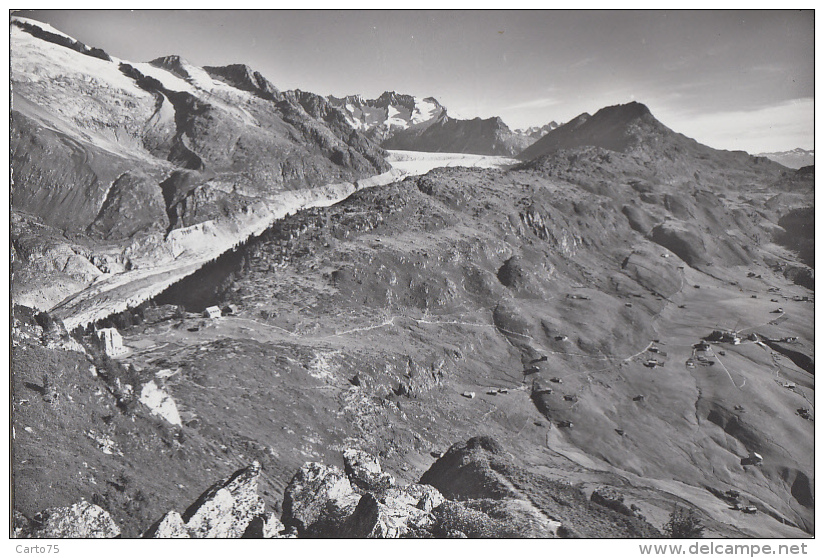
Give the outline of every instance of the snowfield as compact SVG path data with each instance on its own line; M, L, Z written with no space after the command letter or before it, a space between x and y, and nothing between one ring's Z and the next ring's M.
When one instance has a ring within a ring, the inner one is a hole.
M137 98L151 98L150 94L140 89L133 80L125 76L114 63L80 53L65 47L44 41L36 38L16 26L11 26L11 50L12 74L15 81L35 81L39 80L62 81L68 78L87 81L99 87L117 89Z

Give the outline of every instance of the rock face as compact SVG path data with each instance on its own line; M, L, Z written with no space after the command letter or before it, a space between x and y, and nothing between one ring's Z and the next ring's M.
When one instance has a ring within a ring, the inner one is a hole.
M417 507L403 498L384 498L382 503L371 493L367 493L360 499L356 508L352 514L343 525L338 535L348 538L380 538L423 537L431 536L431 531L435 524L434 516L430 513Z
M161 538L165 539L178 538L191 538L189 531L186 527L185 523L179 513L175 511L170 511L165 515L153 526L147 532L144 536L151 538Z
M385 490L394 484L394 478L387 473L382 472L380 464L376 458L361 450L355 449L348 449L343 453L345 468L345 473L353 485L358 489L367 491L378 492Z
M112 538L119 537L121 531L108 513L97 505L84 501L68 507L50 508L39 513L29 521L17 513L15 524L15 536L21 538Z
M257 484L261 469L258 461L253 464L216 483L205 492L181 515L174 511L168 513L156 523L143 535L147 538L240 538L246 533L253 521L264 514L264 503L257 492ZM268 527L260 532L271 533L272 528Z
M252 465L235 473L227 479L218 482L209 489L182 514L182 518L193 537L200 538L236 538L242 535L253 518L263 513L265 505L257 492L257 479L260 473L260 464L255 461Z
M284 534L285 527L277 515L272 512L266 512L265 514L257 516L252 520L243 535L243 538L288 538L294 535L289 534Z
M350 481L339 468L318 463L307 463L294 476L287 487L284 496L282 521L287 528L295 528L301 536L321 536L329 532L337 532L345 519L354 511L361 496L353 491Z
M446 114L446 109L433 97L423 98L392 92L385 92L376 99L365 99L359 95L352 95L341 98L330 96L328 99L331 104L343 111L351 125L377 141L382 142L392 137L395 133L409 129L424 129Z

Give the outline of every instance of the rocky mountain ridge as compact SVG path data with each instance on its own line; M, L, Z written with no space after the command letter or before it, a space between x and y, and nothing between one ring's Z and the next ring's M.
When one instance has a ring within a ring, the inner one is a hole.
M541 138L549 132L560 126L556 121L552 121L547 124L542 126L533 126L523 129L516 129L515 132L519 134L528 136L533 138L537 140Z
M367 100L358 94L341 98L329 97L329 101L345 113L350 124L378 142L387 149L431 152L466 153L483 155L514 156L553 127L554 122L542 127L537 127L524 131L512 131L499 117L466 119L451 118L446 110L434 97L421 98L393 92L384 93L375 100Z
M779 163L789 168L796 169L800 169L803 167L814 165L815 150L806 150L801 148L797 148L789 151L760 153L756 156L764 157Z

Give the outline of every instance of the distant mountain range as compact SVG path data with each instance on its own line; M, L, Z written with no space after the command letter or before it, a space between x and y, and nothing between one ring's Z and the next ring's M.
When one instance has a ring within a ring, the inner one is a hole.
M537 140L545 135L552 130L560 126L557 122L552 121L547 124L543 126L535 126L529 127L525 129L517 129L514 131L518 134L528 136Z
M376 99L368 100L359 95L352 95L341 98L327 97L330 103L344 112L350 125L387 149L433 152L471 153L485 155L515 156L547 132L557 126L555 122L539 127L512 131L499 117L466 119L457 119L449 116L445 107L432 97L422 98L394 92L386 92Z
M790 168L797 169L807 166L814 165L814 150L806 150L797 148L790 151L758 153L758 156L765 157Z

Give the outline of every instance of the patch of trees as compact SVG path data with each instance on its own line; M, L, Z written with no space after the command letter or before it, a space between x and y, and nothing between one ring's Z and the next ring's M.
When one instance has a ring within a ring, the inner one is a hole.
M705 527L703 526L697 513L693 510L680 507L676 507L670 515L668 520L663 529L668 537L684 539L693 538L702 538Z

